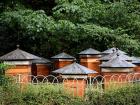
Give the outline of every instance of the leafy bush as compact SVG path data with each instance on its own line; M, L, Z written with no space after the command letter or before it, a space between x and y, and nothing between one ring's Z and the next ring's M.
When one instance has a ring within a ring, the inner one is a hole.
M8 66L7 64L0 63L0 76L3 76L5 73L5 71Z
M63 87L60 85L44 84L46 85L30 85L23 94L23 100L27 103L25 104L32 105L45 105L43 104L48 105L80 105L81 103L81 99L79 98L74 97L67 93L63 91Z
M130 85L123 87L115 89L110 89L103 92L105 93L102 93L99 89L98 91L92 90L88 90L87 95L87 103L90 105L140 105L140 85L138 84L132 84L134 85Z
M11 84L5 88L0 88L0 93L4 93L2 94L0 94L0 97L4 97L0 99L1 103L0 104L7 105L80 105L85 102L80 98L71 96L70 94L64 92L62 87L61 86L61 85L44 84L42 85L20 85L11 85Z
M85 94L85 98L83 98L75 97L70 94L65 92L62 84L37 84L39 85L33 84L16 84L13 82L9 82L8 84L0 86L0 105L140 105L140 85L138 84L134 84L115 89L103 90L91 87L87 89L87 93Z
M0 85L4 85L7 81L8 77L7 79L5 75L5 71L8 67L8 65L7 64L0 63Z

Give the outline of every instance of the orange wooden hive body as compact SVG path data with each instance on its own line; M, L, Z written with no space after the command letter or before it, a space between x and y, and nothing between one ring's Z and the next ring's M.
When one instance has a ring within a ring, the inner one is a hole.
M137 65L135 68L135 72L138 73L140 73L140 65Z
M32 70L30 61L16 61L18 63L15 63L15 61L10 61L6 61L7 64L9 64L9 68L8 68L5 73L8 77L9 76L17 78L19 78L15 80L17 81L15 82L26 83L28 82L31 81L31 75L30 77L31 73L31 68ZM27 63L22 63L25 62ZM19 79L20 78L20 81Z
M88 75L94 77L101 74L100 70L100 66L98 65L100 65L100 61L99 58L101 57L100 52L91 48L90 48L88 49L87 49L79 53L80 63L81 65L85 66L90 69L93 70L97 71L98 73L94 74L90 74Z
M90 56L86 57L80 57L80 64L92 70L94 70L98 72L96 75L93 75L89 74L89 76L96 76L101 74L100 68L99 64L100 66L100 62L99 57L93 56L88 57Z
M54 68L57 69L61 68L67 65L71 64L75 61L75 57L72 56L68 54L63 52L64 53L61 53L50 58L53 60L54 64Z
M61 68L65 66L73 63L75 61L72 59L55 59L54 64L55 67L53 68L57 69Z
M36 64L37 66L37 75L39 75L48 76L50 73L50 67L49 69L48 65L44 64Z
M48 76L50 74L51 68L51 61L47 60L49 59L41 58L41 59L35 60L32 61L32 72L35 72L33 73L35 74L32 73L33 75L38 76L42 76L43 79L43 76Z
M64 87L65 90L66 88L66 92L67 91L73 95L76 96L83 97L85 93L86 83L87 85L86 80L82 79L68 79L63 81Z

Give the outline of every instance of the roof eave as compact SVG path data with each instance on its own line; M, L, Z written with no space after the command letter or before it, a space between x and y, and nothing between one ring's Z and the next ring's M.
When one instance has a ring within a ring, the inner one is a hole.
M102 68L134 68L136 66L130 67L115 67L103 66L99 66Z

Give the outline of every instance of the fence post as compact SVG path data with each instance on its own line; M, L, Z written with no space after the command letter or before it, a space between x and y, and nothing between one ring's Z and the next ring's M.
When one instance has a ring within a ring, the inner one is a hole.
M17 83L21 83L21 74L18 74L18 78Z
M89 84L91 87L92 82L91 79L91 75L89 78Z

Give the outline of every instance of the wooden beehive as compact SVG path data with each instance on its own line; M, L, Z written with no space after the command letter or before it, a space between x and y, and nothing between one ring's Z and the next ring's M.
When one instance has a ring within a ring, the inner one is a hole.
M100 62L99 58L101 57L100 52L94 49L90 48L88 49L87 49L79 53L80 64L87 67L88 68L92 70L94 70L98 72L96 75L100 75L100 68L99 64L100 66ZM89 74L89 76L95 76L95 74L93 75Z
M70 91L74 96L78 96L83 97L85 92L85 89L87 84L86 81L87 83L88 74L93 74L97 73L96 71L92 70L89 69L77 63L73 63L57 70L53 71L53 73L56 73L61 74L62 78L64 79L63 81L64 87L65 89Z
M32 75L34 71L32 68L32 60L36 60L34 59L38 60L42 58L39 57L24 51L20 49L19 50L19 46L17 46L17 49L6 54L0 57L0 60L5 63L9 65L11 65L9 69L7 70L6 71L6 75L14 76L20 74L22 78L21 79L20 81L22 82L26 82L31 81L31 76L28 75Z
M71 64L75 61L75 57L69 55L63 52L64 53L61 53L52 57L51 58L54 63L54 69L58 69L70 64Z
M101 70L102 74L103 75L105 80L104 79L104 84L106 88L108 85L108 84L113 83L119 83L117 84L122 83L123 83L127 81L129 81L127 80L132 78L127 78L127 75L131 73L134 73L134 69L135 65L122 59L121 58L117 53L117 57L115 58L113 58L107 62L102 63L100 66L101 66Z
M85 93L86 85L86 83L87 85L86 80L82 79L73 79L69 78L63 81L64 87L64 89L68 90L68 92L72 94L74 96L76 96L83 97ZM63 76L62 75L62 77L63 77Z

